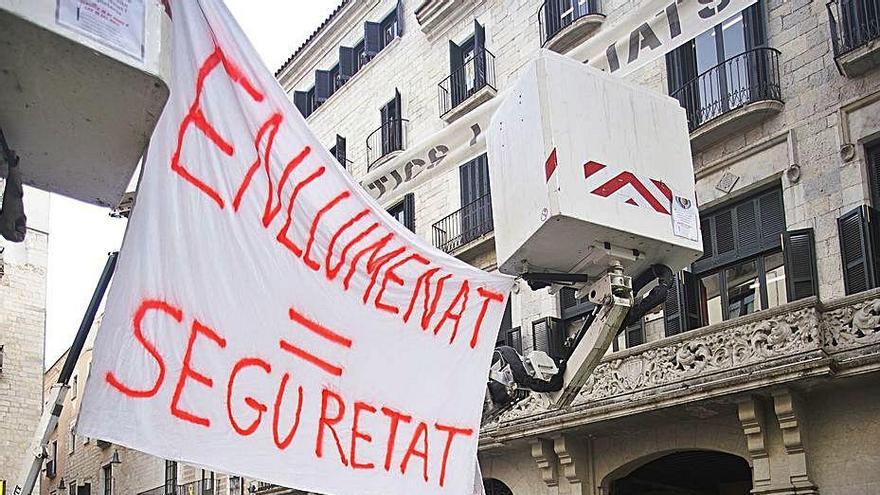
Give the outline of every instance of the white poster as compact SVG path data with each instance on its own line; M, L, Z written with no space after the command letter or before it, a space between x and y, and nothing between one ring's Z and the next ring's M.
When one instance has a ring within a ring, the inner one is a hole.
M258 56L220 0L175 1L172 95L151 141L139 191L99 333L78 423L78 433L171 459L312 492L334 495L375 495L393 493L460 494L473 492L478 432L489 363L512 279L478 270L429 246L382 210L321 145Z
M58 23L79 33L95 39L103 44L132 56L139 60L143 59L145 8L145 0L57 0L56 18Z

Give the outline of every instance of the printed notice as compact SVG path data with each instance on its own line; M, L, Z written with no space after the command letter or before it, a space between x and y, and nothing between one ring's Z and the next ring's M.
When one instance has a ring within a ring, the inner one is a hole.
M143 60L145 5L144 0L58 0L56 18L59 24L96 40L110 47L132 56L139 60Z
M679 196L674 196L672 203L672 211L673 231L674 235L694 241L699 241L699 226L698 211L693 201L687 198Z

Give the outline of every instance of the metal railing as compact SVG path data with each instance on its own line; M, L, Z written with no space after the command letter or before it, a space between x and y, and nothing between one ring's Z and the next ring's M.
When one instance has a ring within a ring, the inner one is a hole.
M392 119L383 123L369 135L366 142L368 170L372 168L376 161L385 156L395 151L405 150L408 119Z
M671 96L679 100L686 111L690 130L694 130L713 119L742 106L753 102L770 100L781 101L780 76L778 57L780 52L774 48L762 47L750 50L726 60L700 74L672 93Z
M833 48L835 57L845 54L862 46L873 40L880 39L880 0L833 0L826 4L829 17Z
M435 247L449 253L494 230L491 200L491 194L486 194L433 224L433 242Z
M539 7L538 16L541 46L543 46L560 32L569 26L575 21L580 18L588 15L601 14L601 10L599 0L548 0Z
M495 88L495 56L489 51L484 49L475 53L460 67L438 84L440 116L443 116L473 95L485 87Z
M177 495L177 488L175 485L173 492L175 493L166 494L166 486L167 485L163 484L159 486L145 491L143 491L138 493L137 495Z

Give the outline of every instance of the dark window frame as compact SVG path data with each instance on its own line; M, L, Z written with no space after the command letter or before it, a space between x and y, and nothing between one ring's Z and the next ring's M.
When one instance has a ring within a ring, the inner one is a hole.
M103 495L112 495L113 493L112 487L113 481L113 476L112 463L107 463L102 468L103 490Z
M722 266L694 274L698 281L711 276L718 275L722 314L722 321L726 321L730 319L730 305L728 288L728 283L726 270L735 266L755 262L755 269L758 277L759 285L759 295L763 304L766 305L769 301L765 258L770 256L783 253L781 247L777 249L772 249L741 259L736 260ZM703 299L701 294L701 305L705 308L707 300ZM771 308L762 308L753 312L763 311ZM709 315L703 315L705 322ZM789 277L788 272L785 277Z

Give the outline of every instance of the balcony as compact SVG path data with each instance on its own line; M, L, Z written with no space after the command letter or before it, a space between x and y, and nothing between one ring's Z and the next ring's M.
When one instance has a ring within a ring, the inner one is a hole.
M726 60L702 73L670 95L679 100L686 111L690 131L692 148L697 151L781 112L783 105L780 86L779 50L761 46Z
M799 381L805 387L814 382L880 370L880 288L825 303L813 297L641 345L605 356L569 407L563 410L555 409L543 394L532 394L496 416L485 418L480 437L481 449L491 449L511 440L589 424L662 408Z
M214 489L213 482L204 483L201 479L195 481L179 485L178 486L176 495L214 495Z
M433 224L433 245L449 254L459 254L474 246L487 237L494 229L491 200L491 194L486 194Z
M174 488L173 493L166 493L166 485L163 484L154 488L144 491L138 493L137 495L177 495L178 491L176 485Z
M441 118L448 122L453 121L491 98L497 93L495 81L495 56L487 50L483 49L472 56L460 67L438 85L439 95L439 109Z
M832 0L827 5L835 61L840 73L848 77L856 77L863 74L872 68L880 65L880 0Z
M547 0L539 9L538 15L541 46L550 50L564 54L580 44L599 28L605 19L605 15L600 12L599 0Z
M406 137L409 120L397 118L388 120L381 125L368 136L366 143L368 171L377 167L405 149L406 143Z

